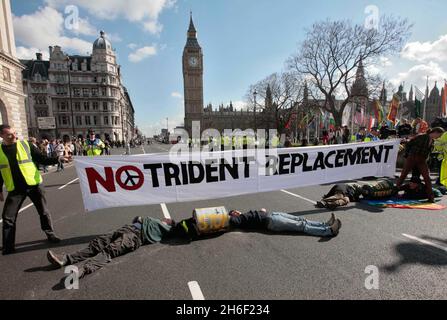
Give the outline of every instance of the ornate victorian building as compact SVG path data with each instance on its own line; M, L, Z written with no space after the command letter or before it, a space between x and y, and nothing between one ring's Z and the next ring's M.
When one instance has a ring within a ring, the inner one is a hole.
M16 57L16 51L11 12L10 0L0 0L0 114L1 116L0 123L8 123L16 129L20 138L27 138L27 122L25 110L25 97L22 84L22 70L25 68Z
M25 60L21 62L27 66L23 73L24 87L28 97L26 105L29 116L29 134L38 137L61 137L65 135L73 136L86 136L88 129L92 128L104 139L108 139L112 141L133 139L135 134L134 115L134 109L129 95L122 82L120 67L117 63L115 53L110 42L101 30L100 37L94 42L92 54L88 56L70 55L65 54L59 46L49 48L50 57L49 61L42 61L42 55L38 53L35 60Z

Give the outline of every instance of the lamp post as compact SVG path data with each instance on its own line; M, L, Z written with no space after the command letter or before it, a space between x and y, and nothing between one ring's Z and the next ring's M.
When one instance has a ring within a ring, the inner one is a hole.
M67 61L68 77L68 81L69 97L71 114L72 132L72 137L75 137L76 133L75 135L74 117L72 101L71 79L71 69L72 63L71 59L67 56L66 61Z
M254 121L255 133L257 129L257 118L256 111L257 105L256 98L258 93L256 89L255 89L253 93L254 99Z

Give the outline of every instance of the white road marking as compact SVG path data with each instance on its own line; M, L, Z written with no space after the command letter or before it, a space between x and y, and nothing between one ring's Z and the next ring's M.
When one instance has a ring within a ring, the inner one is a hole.
M69 185L79 180L79 178L77 178L69 182L63 186L59 188L58 189L58 190L62 190L63 189Z
M144 155L145 154L146 154L145 150L143 145L141 147Z
M160 204L163 212L164 217L167 219L171 219L171 217L168 210L166 204L164 203L162 203Z
M202 292L200 287L197 281L191 281L187 283L190 290L193 300L205 300L205 299Z
M19 210L18 214L19 213L20 213L33 206L35 205L32 203L28 205Z
M402 234L403 236L412 240L417 241L430 246L437 248L446 252L447 252L447 248L431 242L411 235L406 234Z
M290 192L285 190L281 190L281 191L290 195L301 199L311 203L315 205L316 205L317 202L314 201L301 196Z

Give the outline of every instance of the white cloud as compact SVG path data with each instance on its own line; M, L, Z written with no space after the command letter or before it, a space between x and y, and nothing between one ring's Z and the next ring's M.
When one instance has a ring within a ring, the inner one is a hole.
M46 7L40 8L32 14L19 16L13 16L13 21L17 42L27 45L20 48L20 52L25 55L27 50L33 50L37 49L37 51L47 52L49 46L59 45L66 51L74 51L80 54L85 54L92 50L92 43L75 37L69 37L64 34L64 18L62 14L53 8ZM85 28L83 31L87 32ZM18 55L20 59L22 57Z
M447 72L438 64L434 62L428 62L430 63L416 65L411 68L406 72L402 72L397 75L398 76L389 80L394 86L398 86L404 82L408 84L413 84L417 86L422 90L426 85L427 76L429 76L430 81L435 81L442 82L443 79L447 79Z
M181 93L177 92L172 92L171 94L171 98L172 97L180 99L183 99L183 95Z
M236 101L232 102L234 109L239 111L241 110L245 110L247 109L247 105L246 102L242 101ZM229 106L229 103L228 104Z
M79 35L81 35L94 36L99 34L97 28L90 24L89 20L87 19L80 18L79 17L77 26L71 30L74 34Z
M432 61L437 61L441 62L443 61L447 61L447 35L442 35L438 40L431 42L421 42L417 41L408 43L404 48L401 54L403 58L409 59L409 60L421 62Z
M149 21L144 23L144 29L148 31L153 34L157 35L161 33L163 29L163 25L160 24L156 21Z
M49 52L47 51L43 51L43 53L40 49L34 48L28 48L21 46L19 46L16 48L17 52L17 57L19 57L21 59L26 59L28 60L37 59L36 54L37 53L42 53L42 59L45 60L49 60Z
M144 29L156 35L162 30L162 26L158 21L159 16L163 10L174 7L176 0L101 0L46 0L45 2L52 7L61 8L65 7L67 5L76 5L85 9L93 15L101 19L112 20L123 18L133 22L143 22Z
M374 76L376 76L382 73L392 66L393 64L391 60L389 58L385 57L380 57L377 63L367 65L366 69L368 73Z
M131 43L127 45L127 47L133 50L137 48L138 46L138 45L134 43Z
M149 57L153 56L157 54L157 50L156 46L152 45L154 46L148 46L137 49L136 51L130 54L129 55L129 61L135 63L141 62L143 60Z

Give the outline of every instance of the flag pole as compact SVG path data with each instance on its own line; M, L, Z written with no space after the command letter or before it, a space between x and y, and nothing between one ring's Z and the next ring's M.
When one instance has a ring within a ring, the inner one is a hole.
M426 114L427 102L428 96L427 94L428 90L428 86L429 76L427 76L426 88L425 97L424 104L423 115L423 119L425 122Z

